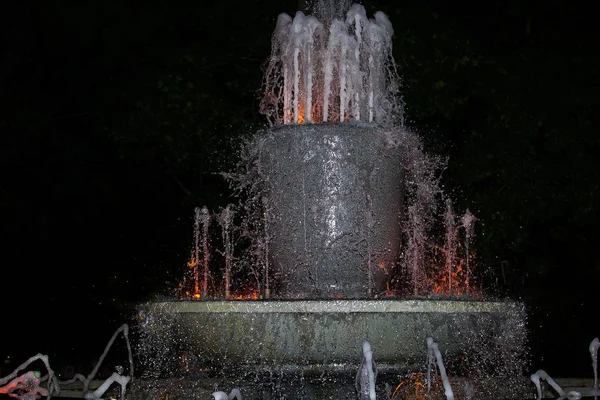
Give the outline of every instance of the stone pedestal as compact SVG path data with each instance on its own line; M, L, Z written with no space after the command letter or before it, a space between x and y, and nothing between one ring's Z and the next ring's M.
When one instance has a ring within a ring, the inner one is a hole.
M264 187L268 214L267 231L272 273L277 284L272 297L290 299L369 298L384 295L388 276L398 257L401 237L400 217L403 195L403 175L400 152L390 134L373 125L336 124L286 125L259 136L255 142L259 164L259 175Z

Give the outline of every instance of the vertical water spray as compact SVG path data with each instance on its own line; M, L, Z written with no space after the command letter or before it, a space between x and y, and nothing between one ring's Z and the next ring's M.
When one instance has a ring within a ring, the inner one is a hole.
M200 294L199 283L200 279L199 272L199 263L200 241L200 229L201 209L198 207L196 207L194 217L194 229L193 231L194 243L190 262L188 264L189 267L193 269L194 279L194 294Z
M589 347L590 355L591 353L592 362L594 377L594 389L598 391L598 350L600 347L600 342L598 338L594 338L590 344Z
M204 206L201 210L201 218L200 218L202 226L202 238L203 260L203 279L202 298L207 298L208 294L209 267L210 256L209 241L209 229L211 217L209 212L207 208Z
M540 400L543 398L541 386L541 380L543 379L547 381L550 385L559 395L561 399L565 399L567 395L560 385L550 376L543 370L539 370L530 376L531 381L535 384L537 391L537 399Z
M443 360L442 356L437 343L429 336L427 339L427 363L428 367L427 372L427 383L428 395L431 388L431 371L433 367L437 364L438 370L443 383L444 391L447 400L454 400L454 396L453 392L446 370Z
M427 222L424 220L421 208L418 204L410 204L408 208L407 224L405 225L406 247L404 251L403 264L405 272L409 278L409 283L412 290L412 294L416 296L422 294L426 280L425 271L425 254L428 234L427 227Z
M223 253L225 260L224 286L225 294L225 298L229 298L231 294L230 291L230 280L233 252L233 246L231 234L233 214L232 205L228 204L221 212L219 215L218 221L221 227L222 238L223 242Z
M408 204L402 223L405 244L402 259L403 270L408 279L410 293L414 295L421 295L427 293L427 268L431 263L428 254L432 245L431 240L433 227L438 210L438 199L442 194L439 182L439 172L445 166L445 162L438 158L427 155L424 150L424 146L421 140L416 134L406 132L400 144L402 151L402 162L407 191L406 200Z
M315 16L325 24L328 25L335 19L343 19L348 10L349 10L352 3L348 0L315 0L310 8Z
M445 237L443 252L445 259L445 269L447 282L446 282L449 294L453 292L453 274L455 270L455 266L457 253L457 234L456 219L451 200L447 198L446 203L446 210L444 215Z
M465 283L467 292L469 291L471 280L471 270L470 261L471 257L470 250L471 244L474 238L474 224L477 219L471 212L467 209L461 220L462 225L465 230L465 255L466 277Z
M264 296L267 300L271 295L270 281L269 260L269 245L270 241L269 230L269 211L270 211L267 199L265 196L263 199L263 223L265 235L263 247L264 267Z
M362 345L363 358L356 375L355 382L355 386L358 400L376 400L376 389L377 367L373 357L373 352L370 343L365 340Z
M322 122L366 121L380 124L403 123L403 104L399 94L399 79L391 52L393 29L387 16L380 12L375 13L374 18L369 19L363 6L343 4L333 8L320 2L314 6L315 15L307 15L299 10L293 18L286 14L280 14L272 39L272 51L265 75L264 93L260 108L261 113L266 115L271 125Z
M474 223L477 219L468 209L458 222L450 199L446 199L446 205L444 215L444 226L445 230L443 247L438 249L442 253L443 261L443 269L437 278L441 280L435 284L434 290L438 293L445 293L449 295L459 295L468 294L470 287L471 272L470 261L471 257L470 252L470 246L474 236ZM461 231L464 231L464 236L461 242Z

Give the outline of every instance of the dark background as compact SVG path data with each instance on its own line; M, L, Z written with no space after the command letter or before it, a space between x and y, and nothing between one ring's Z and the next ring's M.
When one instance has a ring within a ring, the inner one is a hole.
M55 363L86 363L85 374L116 328L131 319L131 306L165 292L180 280L191 246L193 207L206 205L214 211L228 203L227 186L215 172L231 170L240 141L266 122L258 112L263 63L270 54L270 38L279 12L295 13L296 1L175 1L68 1L3 2L0 20L0 214L2 340L0 350L17 362L38 352L50 354ZM598 290L600 266L597 256L600 200L598 116L599 40L596 18L582 3L553 0L529 2L510 0L503 2L419 1L365 1L369 16L379 9L389 16L395 28L394 51L403 83L409 125L423 136L430 151L449 157L449 165L443 176L445 189L456 197L458 210L470 209L478 218L476 250L479 264L489 272L484 283L491 293L524 301L529 308L533 360L531 372L540 367L557 376L591 375L588 344L598 333Z

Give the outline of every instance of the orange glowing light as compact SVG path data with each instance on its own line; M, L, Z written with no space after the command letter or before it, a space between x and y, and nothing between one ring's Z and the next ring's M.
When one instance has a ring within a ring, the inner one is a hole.
M259 298L259 293L255 291L248 294L234 294L227 297L228 300L258 300Z
M199 299L201 298L201 294L199 293L195 293L193 296L194 299Z
M422 371L417 373L411 373L409 376L399 383L391 397L392 400L399 399L404 399L427 400L427 390Z
M296 123L299 124L303 124L308 123L306 109L304 105L299 105L298 111L298 115ZM310 111L310 122L315 123L320 123L321 119L318 111L317 111L314 106Z
M388 280L386 283L386 293L385 291L386 297L395 297L394 293L393 292L390 287L390 283Z
M305 105L299 105L298 112L298 117L296 122L299 124L303 124L307 123L307 119L306 117L307 115ZM311 111L311 121L313 121L312 116L313 116L312 109Z
M441 399L445 399L445 398L441 376L431 382L431 390L428 391L425 378L423 372L416 372L410 374L398 384L390 399L393 400L412 400Z
M482 296L481 288L480 288L473 284L469 271L465 266L465 261L460 259L451 272L443 267L438 267L437 272L428 278L428 286L432 293L443 296L462 296L467 295L474 298L481 298Z

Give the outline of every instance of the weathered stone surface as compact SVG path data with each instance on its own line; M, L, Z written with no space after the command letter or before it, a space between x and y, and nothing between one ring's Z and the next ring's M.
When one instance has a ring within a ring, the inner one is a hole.
M369 298L386 293L386 271L391 271L398 257L401 238L400 215L402 208L404 171L397 139L402 130L390 131L371 124L349 124L286 125L257 136L254 142L256 157L256 174L262 182L269 220L267 227L270 256L277 286L274 295L279 298L297 299L332 298Z
M232 366L307 368L347 365L353 365L362 359L361 344L364 339L370 342L378 365L404 370L423 365L426 352L426 337L433 337L449 359L475 352L478 359L493 358L501 348L505 360L508 355L516 360L523 353L525 341L525 319L522 304L510 302L452 301L432 300L315 300L311 301L211 301L150 303L142 307L144 315L152 320L154 328L146 327L149 334L155 331L165 345L170 341L194 353L203 364L217 363L225 368Z

